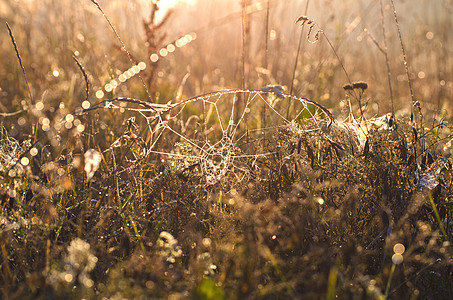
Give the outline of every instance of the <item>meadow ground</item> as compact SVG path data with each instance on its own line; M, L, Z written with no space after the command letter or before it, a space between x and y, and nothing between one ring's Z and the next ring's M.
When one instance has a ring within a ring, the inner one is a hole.
M452 272L453 181L452 152L452 24L452 1L304 1L200 0L188 1L0 0L1 37L0 54L0 290L4 299L58 298L81 299L319 299L453 299Z

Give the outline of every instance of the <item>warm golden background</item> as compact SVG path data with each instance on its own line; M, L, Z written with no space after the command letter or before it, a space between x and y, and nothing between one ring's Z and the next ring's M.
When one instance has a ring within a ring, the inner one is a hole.
M140 0L0 0L0 299L430 299L453 299L453 195L452 116L453 4L451 0L370 0L366 1L320 0L196 0L190 1ZM259 89L271 84L284 86L286 96L275 86L273 92L237 89ZM295 21L306 14L304 27ZM353 81L358 89L343 89ZM397 119L388 118L393 106ZM395 1L398 23L391 7ZM410 120L411 111L416 111L414 123ZM390 72L390 89L386 53Z

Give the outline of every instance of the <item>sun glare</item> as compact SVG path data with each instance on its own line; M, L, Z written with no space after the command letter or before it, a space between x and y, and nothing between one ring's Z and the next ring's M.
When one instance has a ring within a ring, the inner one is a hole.
M166 0L164 1L159 1L158 6L159 4L159 8L158 15L162 16L166 11L170 9L178 6L178 4L187 4L194 5L196 1L197 0ZM149 0L144 0L147 1Z

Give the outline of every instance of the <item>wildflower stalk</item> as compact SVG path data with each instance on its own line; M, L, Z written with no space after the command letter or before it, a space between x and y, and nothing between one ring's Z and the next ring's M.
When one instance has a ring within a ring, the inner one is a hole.
M412 82L410 78L408 63L408 61L404 45L400 28L396 9L393 0L391 0L392 7L394 15L395 22L397 29L399 39L401 48L405 70L407 78L412 101L411 110L411 121L413 121L414 117L414 108L416 104L415 96L414 95L412 86ZM420 106L418 106L419 108L419 112L420 110Z
M128 58L132 65L135 65L134 60L133 60L131 55L127 49L124 43L119 34L109 19L100 5L97 0L91 0L91 1L98 9L102 14L106 20L112 30L120 43ZM143 86L144 86L146 93L150 102L152 102L152 98L148 88L145 83L141 75L139 73L138 75L139 77Z
M302 44L304 28L304 24L302 24L302 26L299 39L295 62L294 64L292 77L290 90L289 94L292 95L293 91L295 76L296 71L298 63L300 52L300 51ZM287 113L287 119L289 116L289 112L291 104L291 99L288 100ZM304 14L305 15L307 15L308 10L309 0L307 0L305 9Z
M12 42L20 65L23 73L27 88L29 95L30 100L30 104L33 105L34 103L33 97L31 91L30 85L28 81L27 76L18 48L13 34L10 26L6 21L6 26L7 28Z
M381 23L383 34L384 47L383 51L385 56L387 70L387 74L389 87L389 91L391 100L392 109L392 113L393 119L395 114L394 109L394 105L393 90L391 80L391 72L389 60L388 55L388 51L386 35L383 5L382 0L380 0L381 18Z

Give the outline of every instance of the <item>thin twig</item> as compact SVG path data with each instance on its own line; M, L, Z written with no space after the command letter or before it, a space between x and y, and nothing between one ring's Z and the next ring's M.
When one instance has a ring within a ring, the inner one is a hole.
M298 45L295 62L294 65L292 75L290 90L290 94L292 94L294 85L295 75L297 67L299 56L300 51L304 34L304 26L301 26L301 28Z
M380 0L381 18L381 23L383 35L384 47L384 53L386 62L387 70L387 74L390 94L392 107L392 115L394 119L395 117L393 92L391 80L391 72L389 60L388 55L388 51L386 35L383 5L382 0Z
M296 56L292 77L290 90L289 94L292 94L293 90L294 83L296 70L297 69L298 61L300 53L301 45L302 45L304 26L305 25L304 23L301 27L301 29ZM307 15L308 10L309 0L307 0L305 10L304 15ZM289 105L288 107L288 112L289 110Z
M393 0L391 0L394 17L397 29L402 53L404 62L405 70L407 76L412 102L411 111L411 115L412 113L411 119L413 119L414 106L416 102L415 97L413 92L412 83L409 72L408 61L403 41L399 24L397 14Z
M409 70L408 61L404 45L399 24L397 14L393 0L391 0L394 17L398 33L398 35L401 47L401 51L403 56L404 64L411 96L412 103L411 108L411 122L415 122L415 126L417 126L417 122L414 116L414 110L416 106L418 109L418 114L419 122L418 126L422 135L424 135L423 116L421 111L421 107L420 102L416 101L413 90ZM426 151L425 150L425 139L422 139L421 142L422 152Z
M72 56L74 60L78 66L82 73L84 77L86 86L86 99L84 100L88 101L89 98L90 84L87 74L84 68L81 64L80 62L74 54L73 56Z
M103 15L106 20L114 33L119 41L122 47L126 53L130 62L134 65L135 65L134 61L132 58L131 54L130 54L121 38L113 25L101 7L99 3L95 0L91 0L91 1L98 9ZM148 88L145 83L141 75L139 73L138 75L139 77L150 101L152 102L152 98Z
M264 68L266 71L264 78L264 86L267 86L269 77L269 71L268 61L269 43L269 26L270 6L270 2L271 1L267 0L266 7L266 17L265 38L265 51L264 64ZM262 113L262 123L265 128L266 125L266 106L263 102ZM264 144L266 139L266 134L267 133L263 132L263 138Z
M8 113L0 113L0 117L6 118L15 116L25 111L23 110L19 110L19 111Z
M9 22L6 22L6 26L8 30L10 36L18 59L24 76L28 91L30 100L30 102L33 106L34 102L33 97L31 91L31 90L27 77L25 69L23 65L21 57L16 43L11 28L8 23Z
M306 24L302 24L299 38L298 47L296 55L295 63L294 64L291 82L290 90L289 94L293 95L293 89L294 85L295 75L298 63L300 52L300 51L302 44L304 28L304 25ZM287 118L289 117L289 113L291 104L291 99L289 99L287 107ZM307 15L308 10L309 0L307 0L305 10L304 15Z
M269 35L269 23L270 7L269 0L267 0L266 13L266 19L265 38L265 50L264 67L267 72L268 70L268 53L269 47L268 49ZM267 83L268 78L268 74L266 73L265 75L264 86L266 86L268 82Z
M245 75L246 54L248 50L247 48L246 39L247 29L248 31L247 25L246 14L247 0L242 0L242 89L246 89L246 73ZM243 102L244 100L244 107L247 107L247 100L244 96ZM248 126L246 125L246 126L247 138L248 136ZM246 123L247 125L248 124L247 119L248 118L246 115Z
M246 48L245 50L246 44L245 46L246 40L245 36L246 32L246 12L245 14L246 6L246 0L242 0L242 89L245 89L245 60Z

